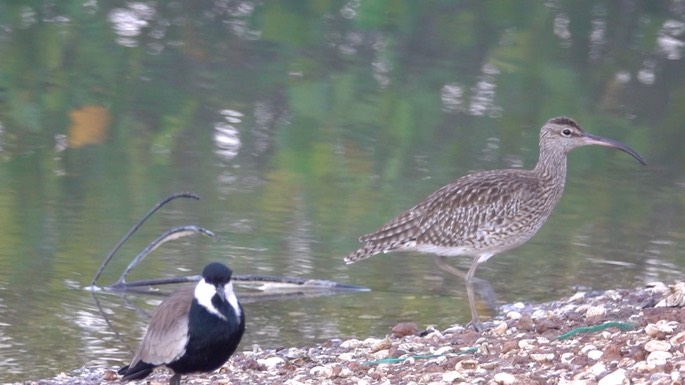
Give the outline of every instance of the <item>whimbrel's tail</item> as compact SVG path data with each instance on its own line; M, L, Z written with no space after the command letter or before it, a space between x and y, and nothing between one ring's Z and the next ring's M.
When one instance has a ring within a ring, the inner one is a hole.
M378 245L370 244L366 244L366 245L345 257L344 260L346 264L351 264L368 258L383 251L383 249Z

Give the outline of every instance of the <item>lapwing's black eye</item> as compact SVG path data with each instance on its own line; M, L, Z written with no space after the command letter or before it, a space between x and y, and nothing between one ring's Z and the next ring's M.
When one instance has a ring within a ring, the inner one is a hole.
M572 136L571 135L571 130L567 128L562 131L562 135L566 137Z

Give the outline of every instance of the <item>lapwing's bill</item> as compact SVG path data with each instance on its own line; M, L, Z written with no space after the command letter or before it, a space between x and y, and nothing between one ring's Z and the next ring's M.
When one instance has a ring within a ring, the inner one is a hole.
M207 265L202 272L202 278L196 286L182 288L175 292L162 302L156 310L145 333L141 344L129 365L123 367L118 371L125 381L144 379L158 366L165 366L173 370L174 374L169 381L170 385L179 385L181 375L196 372L211 372L222 366L236 350L245 330L245 317L243 309L234 293L231 280L232 270L223 264L214 262Z

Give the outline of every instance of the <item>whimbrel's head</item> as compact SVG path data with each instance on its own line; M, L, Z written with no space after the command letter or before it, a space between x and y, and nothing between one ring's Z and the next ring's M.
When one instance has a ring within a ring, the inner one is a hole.
M557 117L551 119L545 123L540 132L540 143L541 151L545 150L560 151L565 154L575 148L588 145L597 145L616 148L629 154L639 161L641 164L646 165L644 158L637 152L625 144L615 140L598 136L584 132L582 129L573 119L565 117Z

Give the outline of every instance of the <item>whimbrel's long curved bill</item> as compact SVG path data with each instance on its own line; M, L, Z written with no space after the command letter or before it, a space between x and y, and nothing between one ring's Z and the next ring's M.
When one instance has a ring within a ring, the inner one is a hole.
M600 136L584 133L583 137L586 144L591 144L598 145L615 148L625 152L629 154L639 161L642 165L646 165L646 162L642 156L636 151L630 147L623 143L612 139L606 138Z

